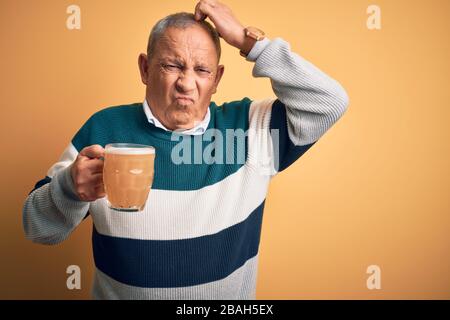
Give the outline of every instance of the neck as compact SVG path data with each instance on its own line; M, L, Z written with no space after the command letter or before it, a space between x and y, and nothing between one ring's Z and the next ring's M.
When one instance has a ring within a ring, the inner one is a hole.
M184 131L189 130L194 128L204 120L208 111L209 107L203 115L201 120L196 119L192 121L187 124L175 125L169 123L160 117L154 108L153 109L149 102L148 104L148 99L146 99L147 105L151 112L151 115L159 121L167 130L174 131Z

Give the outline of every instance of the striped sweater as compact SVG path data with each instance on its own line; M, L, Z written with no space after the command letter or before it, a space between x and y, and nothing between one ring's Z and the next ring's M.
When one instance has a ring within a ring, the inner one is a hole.
M91 296L96 299L255 299L255 294L260 236L265 200L271 178L288 167L305 153L344 113L348 104L347 94L340 84L300 56L292 52L288 43L280 38L257 42L246 59L255 62L252 76L270 78L276 98L254 101L248 98L218 105L209 103L210 119L206 132L196 136L162 130L148 122L142 103L106 108L92 115L75 135L62 155L28 196L23 207L23 224L26 237L34 242L51 245L64 241L87 216L91 216L93 223L92 243L95 266L95 275ZM70 166L84 147L96 144L103 145L120 142L151 145L156 148L155 173L152 187L144 212L124 213L109 210L105 198L90 202L79 201L70 174ZM219 136L225 137L230 130L245 132L243 143L236 140L234 144L223 143ZM181 163L173 161L173 153L182 140L193 152L186 152ZM217 161L217 154L230 155L231 161ZM203 154L201 161L194 161L195 152ZM208 136L208 131L215 132Z

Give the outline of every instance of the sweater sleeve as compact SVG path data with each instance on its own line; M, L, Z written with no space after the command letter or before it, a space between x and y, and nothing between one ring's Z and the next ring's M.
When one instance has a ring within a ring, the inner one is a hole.
M88 214L89 207L89 203L80 201L75 192L73 183L70 172L70 166L76 158L78 153L74 146L71 143L68 148L64 151L59 161L50 168L45 179L41 180L36 184L35 188L27 197L23 207L23 225L26 238L36 243L51 245L60 243L67 238L70 234Z
M259 145L265 145L265 150L259 150L263 157L270 158L272 169L270 174L273 175L285 169L301 156L343 115L347 108L349 100L346 92L340 84L315 66L297 54L292 52L288 43L279 37L273 40L266 39L257 42L246 59L254 62L253 77L266 77L270 78L273 90L277 98L253 102L250 108L250 128L254 128L258 133L254 140L258 140ZM267 139L270 134L271 139Z

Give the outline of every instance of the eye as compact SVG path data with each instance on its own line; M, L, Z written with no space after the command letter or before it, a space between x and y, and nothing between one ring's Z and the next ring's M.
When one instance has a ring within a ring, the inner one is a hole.
M181 70L181 66L169 64L162 64L163 68L164 68L170 71L176 71Z
M201 73L204 74L208 74L211 72L207 69L203 68L197 68L196 70Z

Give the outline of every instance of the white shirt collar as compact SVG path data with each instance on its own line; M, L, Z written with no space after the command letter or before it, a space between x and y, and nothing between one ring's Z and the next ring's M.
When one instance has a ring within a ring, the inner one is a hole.
M177 130L176 132L182 134L194 135L198 135L203 134L206 130L209 124L210 120L210 111L208 106L207 112L204 119L195 126L193 128L180 131ZM171 130L166 128L153 114L146 100L146 98L143 103L143 108L148 120L148 122L166 131L173 131Z

